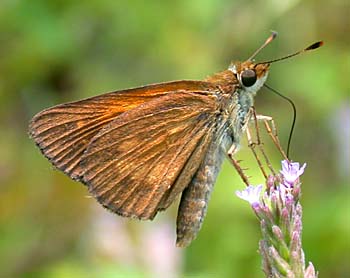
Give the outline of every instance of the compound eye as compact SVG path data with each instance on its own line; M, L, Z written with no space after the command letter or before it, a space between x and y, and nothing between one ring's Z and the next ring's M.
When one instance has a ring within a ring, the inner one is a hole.
M241 79L242 83L245 87L249 87L254 85L257 79L257 77L255 71L250 69L246 69L248 70L244 70L241 74Z

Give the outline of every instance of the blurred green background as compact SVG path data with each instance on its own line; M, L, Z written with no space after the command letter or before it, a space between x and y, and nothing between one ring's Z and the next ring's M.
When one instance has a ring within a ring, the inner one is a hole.
M234 196L234 191L245 187L233 169L227 162L223 167L211 199L207 216L198 237L189 248L182 250L174 247L175 233L176 205L150 223L123 219L104 210L89 196L85 187L52 168L27 135L27 123L33 115L43 109L59 103L76 100L109 91L176 79L200 79L226 68L232 60L247 59L266 38L271 30L279 31L279 37L257 56L258 61L276 58L296 51L318 40L325 40L325 46L316 51L272 65L267 84L294 100L298 110L298 118L291 151L293 160L309 164L303 179L303 194L304 220L303 243L307 261L312 261L322 277L350 277L350 201L349 197L350 123L350 15L349 0L322 1L274 0L263 1L221 0L136 1L91 0L87 1L55 0L0 0L0 277L263 277L257 247L260 234L258 223L248 205ZM287 141L292 114L289 104L262 88L256 99L257 112L275 117L283 145ZM264 182L244 142L239 156L256 183ZM266 147L277 169L281 159L267 139Z

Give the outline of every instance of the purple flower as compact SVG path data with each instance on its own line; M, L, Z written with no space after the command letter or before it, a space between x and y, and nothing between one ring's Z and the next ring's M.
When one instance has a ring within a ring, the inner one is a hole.
M260 222L263 239L260 240L259 246L259 250L263 258L263 269L267 277L294 277L317 278L316 271L311 263L305 269L305 256L302 247L301 237L302 233L302 209L299 202L301 189L301 183L299 178L304 172L306 164L301 165L296 162L291 162L283 159L280 174L272 174L266 178L266 189L263 195L260 196L263 187L262 185L254 186L250 185L241 191L236 191L236 195L240 198L249 202Z
M237 190L236 193L237 196L242 199L249 202L252 207L253 205L253 207L260 204L260 194L262 190L263 185L259 185L255 186L250 185L241 191Z
M284 185L286 186L293 187L295 183L304 172L305 166L306 168L306 162L300 169L300 164L297 162L290 162L286 160L283 160L282 163L282 169L280 172L282 175L284 179L285 183Z

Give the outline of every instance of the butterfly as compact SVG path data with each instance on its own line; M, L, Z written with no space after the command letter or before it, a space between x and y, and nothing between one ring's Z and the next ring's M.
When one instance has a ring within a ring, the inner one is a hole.
M255 95L267 79L270 62L254 63L252 57L277 36L273 33L248 61L232 63L228 69L213 75L201 81L184 80L161 83L107 93L82 100L58 105L47 109L34 116L29 125L29 133L45 157L57 168L73 179L86 185L91 195L107 209L121 216L148 220L152 220L158 212L166 209L181 195L177 219L177 246L184 247L189 245L199 232L206 213L209 199L222 163L229 149L238 145L250 119ZM320 45L313 44L310 49L316 48Z

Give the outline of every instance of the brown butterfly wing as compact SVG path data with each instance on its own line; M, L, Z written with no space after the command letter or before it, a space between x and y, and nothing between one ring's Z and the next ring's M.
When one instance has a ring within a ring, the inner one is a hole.
M174 81L176 82L163 83L109 93L79 101L60 105L50 108L39 113L32 119L29 129L29 133L41 150L44 155L50 160L52 164L74 179L80 180L82 169L80 163L82 156L93 137L107 124L114 120L117 116L126 111L135 108L143 103L183 88L190 90L205 86L205 82L195 81Z
M108 124L93 138L84 154L80 165L84 170L82 181L89 186L89 190L99 202L112 211L124 216L145 219L152 219L158 210L166 208L188 184L197 170L212 139L215 129L215 112L217 108L214 96L203 90L194 93L182 92L170 93L148 102L122 114Z

